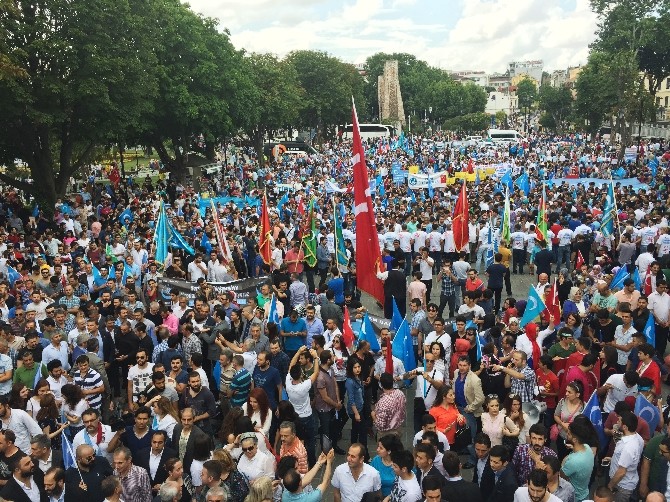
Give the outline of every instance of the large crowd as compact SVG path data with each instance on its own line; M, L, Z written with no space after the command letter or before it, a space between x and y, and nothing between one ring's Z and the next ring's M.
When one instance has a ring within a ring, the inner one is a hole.
M574 134L560 137L533 134L514 147L487 144L438 147L428 138L410 137L402 144L379 140L366 143L382 262L375 274L384 281L384 315L391 320L394 306L409 326L414 354L399 359L388 323L376 323L374 341L359 332L364 316L383 307L358 290L350 142L325 143L320 156L271 159L259 170L251 147L227 150L221 171L199 179L200 193L165 176L122 179L114 166L109 181L90 176L82 189L57 202L54 214L31 204L28 195L6 187L0 198L0 435L0 498L15 502L149 502L372 501L621 502L670 500L670 442L664 388L670 365L665 356L670 321L668 199L670 149L663 142L642 142L634 162L617 162L615 145ZM415 191L391 175L391 169L444 172L451 178L476 164L476 182L466 182L470 210L467 244L458 250L451 225L461 182ZM157 261L156 222L162 209L188 245L174 244L162 263ZM257 203L265 192L269 200L271 253L267 264L259 250L261 223ZM529 186L503 189L496 168L528 176ZM312 206L316 215L316 250L305 248L306 220ZM228 285L242 279L258 279L257 292L242 298ZM549 308L529 317L533 291ZM532 292L521 290L512 276L531 274ZM610 185L617 202L614 216L603 211ZM536 231L544 192L546 240ZM603 184L561 180L568 175L602 179ZM634 179L634 185L610 179L615 169ZM204 197L235 197L234 201L202 205ZM162 278L185 281L190 289L171 288ZM500 229L509 202L510 236ZM212 211L216 211L226 233L222 244ZM615 218L614 231L605 231L605 218ZM654 409L640 412L640 401Z

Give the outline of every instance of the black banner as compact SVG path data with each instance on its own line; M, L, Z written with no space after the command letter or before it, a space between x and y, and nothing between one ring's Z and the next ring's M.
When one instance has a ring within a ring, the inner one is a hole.
M235 301L238 305L242 306L247 304L249 298L254 297L259 293L260 286L269 279L267 276L265 277L250 279L244 279L228 282L208 282L207 284L211 286L217 294L228 291L232 291L235 295ZM170 290L174 289L178 290L179 294L187 297L189 306L193 305L198 290L200 289L197 283L183 280L166 278L158 278L158 284L159 292L162 299L167 305L171 304Z

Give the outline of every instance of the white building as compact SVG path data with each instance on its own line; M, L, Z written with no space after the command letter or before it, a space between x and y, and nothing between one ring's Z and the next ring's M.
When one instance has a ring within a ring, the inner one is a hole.
M510 79L514 79L514 77L522 75L527 75L536 80L538 84L542 82L543 68L543 60L536 60L534 61L522 61L510 62L508 65L508 71Z
M502 111L509 116L514 114L518 108L518 100L515 94L511 94L504 92L494 91L489 94L485 109L485 113L491 115L495 115L498 111Z

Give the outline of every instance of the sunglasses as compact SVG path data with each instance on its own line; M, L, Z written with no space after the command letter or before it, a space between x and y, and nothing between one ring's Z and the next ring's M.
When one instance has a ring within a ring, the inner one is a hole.
M245 452L250 452L254 450L255 448L255 446L253 445L245 448L243 446L242 450Z

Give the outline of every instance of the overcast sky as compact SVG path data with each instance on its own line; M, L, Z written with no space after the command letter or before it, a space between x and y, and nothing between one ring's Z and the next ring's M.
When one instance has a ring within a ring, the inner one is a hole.
M219 19L221 27L229 29L234 46L253 52L271 52L281 57L295 49L323 50L348 62L361 64L369 56L378 52L406 52L441 68L455 70L483 70L489 72L504 72L509 61L543 59L546 72L586 63L588 46L595 38L596 20L590 9L588 0L284 0L189 0L194 11Z

